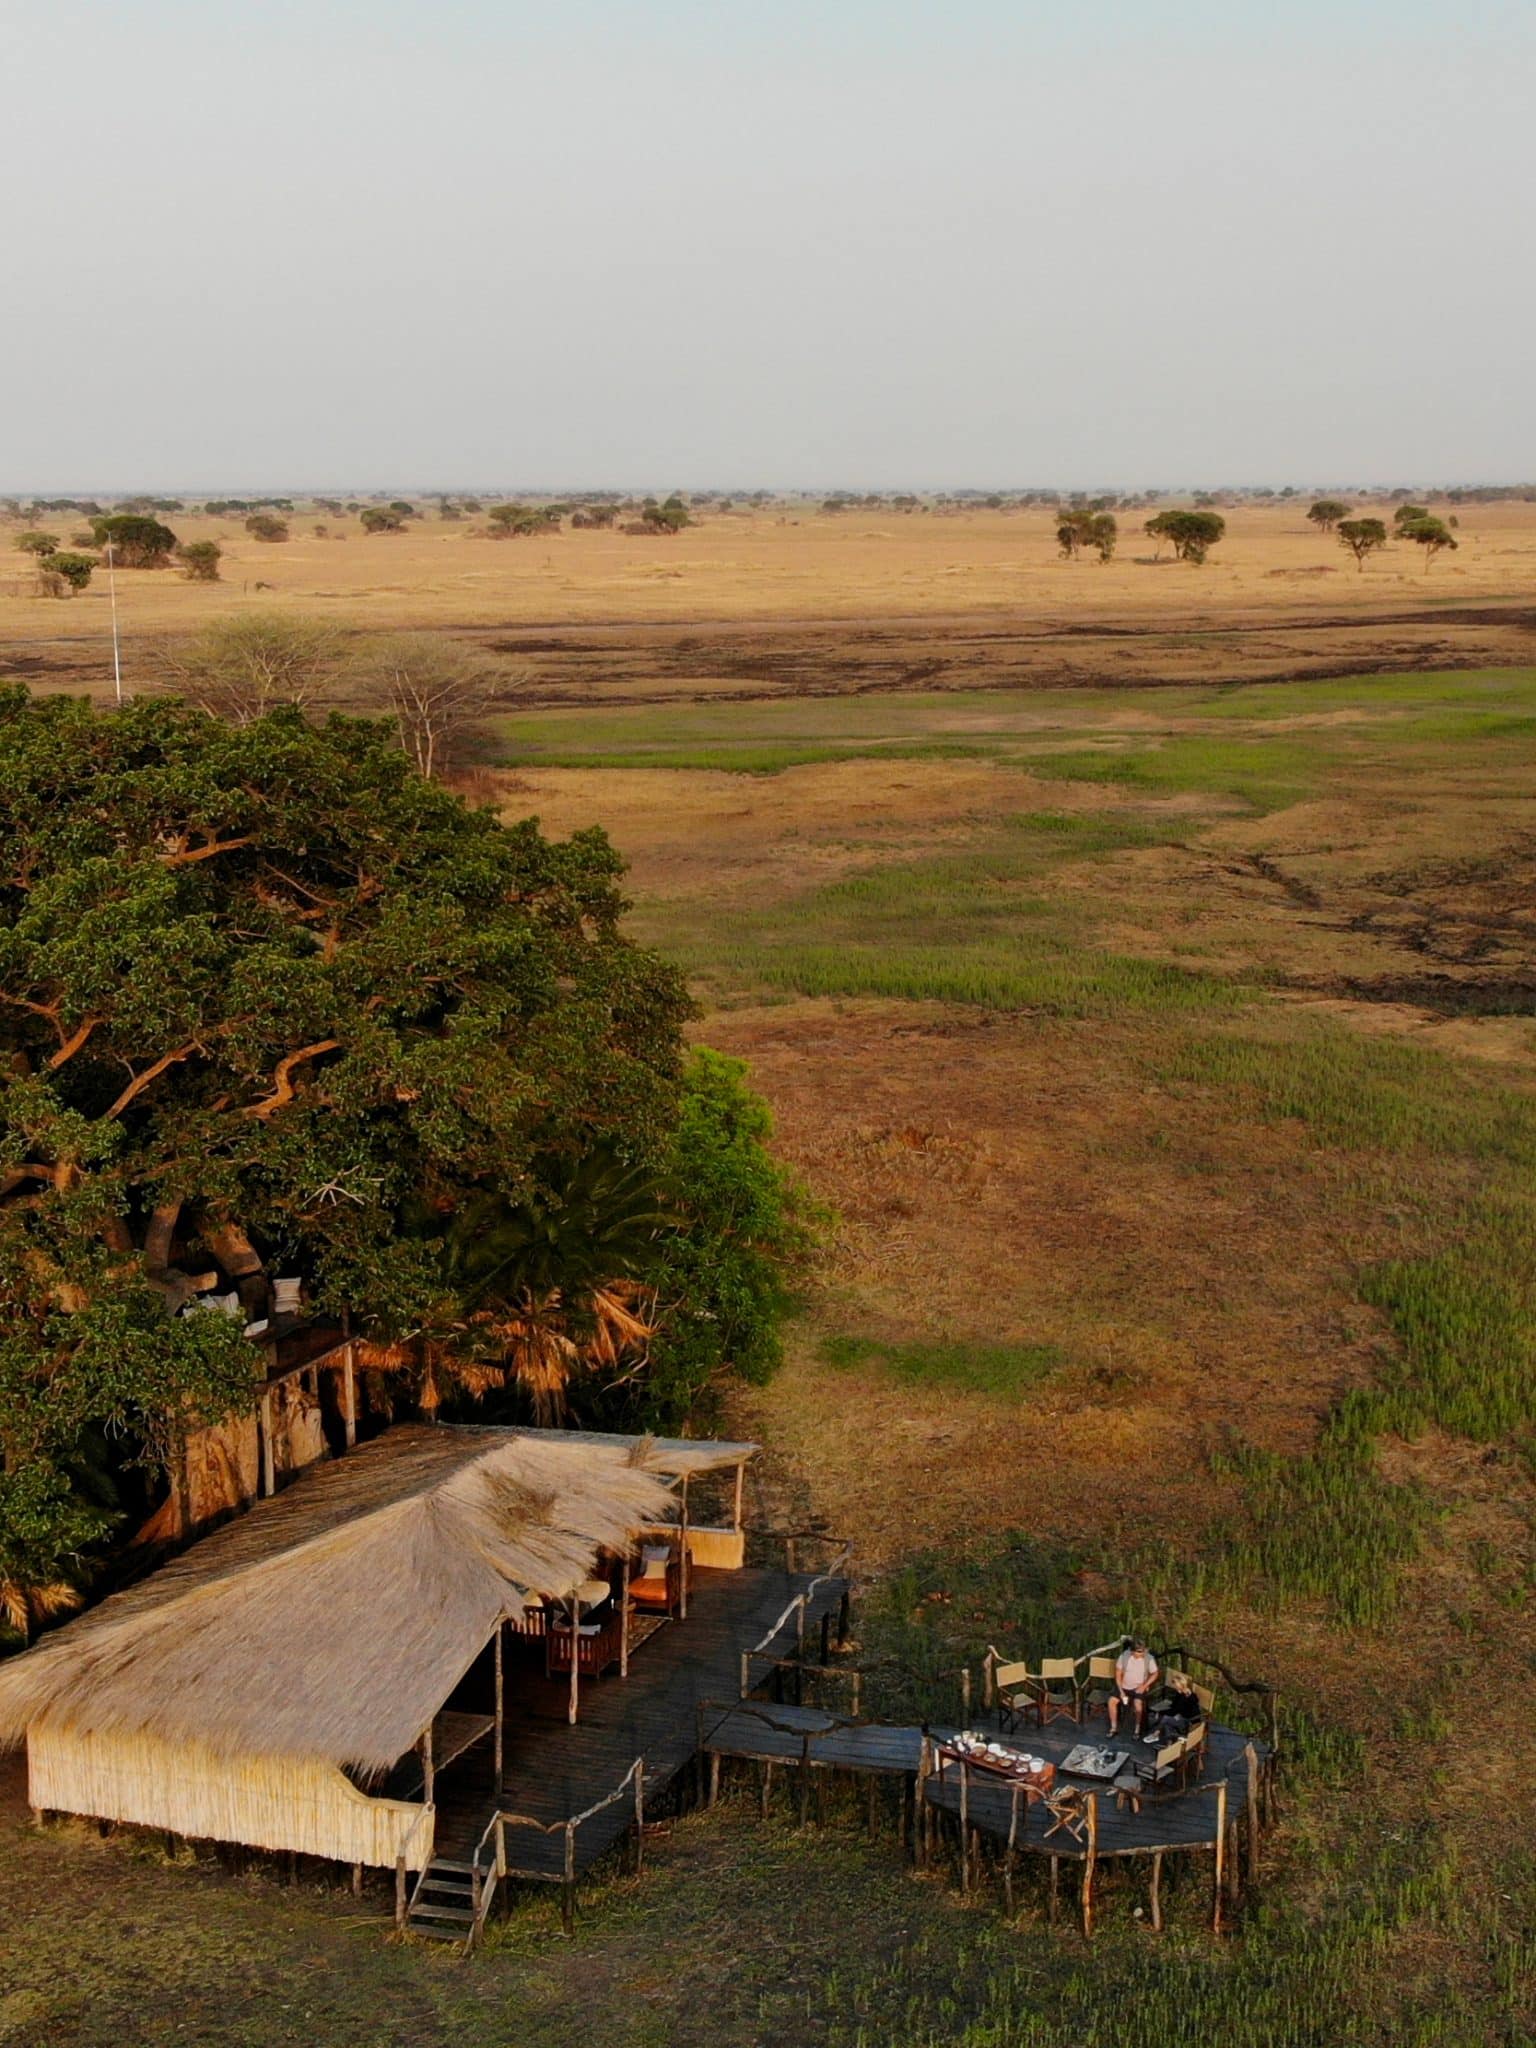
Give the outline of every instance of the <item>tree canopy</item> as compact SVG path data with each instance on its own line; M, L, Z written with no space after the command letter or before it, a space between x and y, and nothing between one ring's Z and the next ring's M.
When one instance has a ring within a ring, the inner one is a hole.
M1336 530L1340 542L1355 558L1358 570L1362 571L1368 556L1386 546L1389 537L1385 523L1376 516L1356 519L1343 519L1338 522Z
M659 1400L680 1409L733 1357L755 1372L771 1357L781 1258L794 1240L788 1184L762 1151L760 1114L728 1068L685 1063L681 1028L691 1006L677 971L622 934L621 863L599 830L551 843L531 821L505 826L417 775L386 725L333 717L316 730L291 706L234 727L176 700L140 700L112 713L14 688L0 694L0 1287L0 1579L43 1589L71 1577L123 1507L133 1470L156 1467L184 1429L253 1400L253 1350L226 1317L176 1312L213 1277L258 1312L273 1261L300 1275L319 1309L350 1312L365 1337L406 1348L444 1319L444 1239L453 1218L490 1203L515 1231L569 1210L573 1180L596 1160L656 1191L648 1207L667 1218L604 1279L644 1290L632 1313L660 1363ZM504 1310L550 1313L546 1271L514 1263L501 1278ZM592 1332L580 1302L604 1263L596 1256L555 1306L588 1362ZM643 1412L642 1381L629 1377L621 1399Z
M1324 497L1314 501L1307 514L1308 520L1324 532L1333 532L1341 521L1348 518L1353 508L1348 503L1340 499Z
M92 522L93 540L97 546L111 546L113 561L119 566L134 568L163 567L177 547L177 537L172 530L151 516L134 513L118 513L96 517Z
M1210 548L1222 538L1225 532L1225 521L1222 515L1210 511L1166 509L1145 522L1144 530L1155 539L1166 539L1172 544L1177 559L1197 565L1203 564Z
M1423 514L1411 519L1399 519L1398 536L1422 547L1425 552L1425 567L1428 571L1436 554L1442 551L1455 551L1460 545L1445 522L1436 516Z

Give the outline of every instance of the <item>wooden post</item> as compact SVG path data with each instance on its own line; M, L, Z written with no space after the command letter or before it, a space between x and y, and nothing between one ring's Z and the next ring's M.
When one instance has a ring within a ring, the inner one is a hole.
M496 1865L498 1878L504 1880L507 1872L505 1841L505 1827L502 1815L498 1810L495 1820Z
M797 1568L797 1546L796 1539L792 1536L787 1536L785 1540L786 1569L790 1575L794 1575Z
M830 1641L831 1613L829 1609L821 1616L821 1629L820 1660L823 1667L827 1666L830 1660Z
M809 1733L802 1735L802 1746L800 1766L799 1811L799 1822L802 1827L807 1823L810 1783Z
M760 1797L760 1816L766 1820L770 1806L772 1789L773 1761L765 1761L762 1767L762 1775Z
M503 1644L504 1622L498 1617L494 1637L494 1783L499 1798L503 1782L504 1750L504 1687Z
M961 1893L968 1893L970 1888L970 1841L968 1795L968 1765L962 1760L960 1766L959 1814L961 1858Z
M1260 1838L1259 1795L1259 1777L1256 1750L1250 1741L1245 1747L1247 1838L1247 1879L1251 1886L1257 1881L1259 1870Z
M568 1723L574 1726L578 1717L579 1691L579 1603L573 1593L569 1603L570 1625L570 1676L568 1702Z
M733 1517L733 1528L739 1533L743 1528L743 1500L745 1461L740 1461L735 1472Z
M261 1450L261 1491L264 1498L271 1497L275 1491L275 1463L272 1440L271 1390L267 1387L261 1395L258 1419L258 1427Z
M680 1558L680 1596L679 1611L680 1619L686 1619L688 1610L689 1568L689 1543L688 1475L684 1473L681 1485Z
M719 1751L711 1751L709 1761L709 1775L707 1803L711 1808L718 1802L721 1770L721 1757Z
M354 1862L352 1869L352 1890L354 1896L360 1896L363 1889L363 1865L359 1862Z
M630 1558L627 1546L621 1557L620 1584L621 1637L620 1648L620 1679L627 1679L629 1663L630 1611L629 1593L630 1575Z
M838 1640L840 1647L845 1646L848 1640L850 1617L850 1594L848 1586L845 1581L839 1603Z
M357 1414L354 1346L349 1341L344 1347L342 1355L342 1403L345 1443L347 1450L355 1447L357 1430Z
M395 1922L397 1929L404 1930L407 1920L407 1874L405 1857L403 1853L396 1858L396 1891Z
M1058 1918L1059 1906L1060 1855L1052 1853L1050 1860L1050 1873L1048 1903L1048 1922L1053 1925Z
M562 1890L562 1931L569 1937L574 1931L574 1901L575 1871L574 1867L575 1835L574 1827L567 1823L565 1833L564 1874Z
M1212 1931L1220 1933L1222 1925L1222 1899L1226 1824L1227 1790L1226 1781L1222 1778L1217 1787L1217 1799L1212 1904Z
M1014 1912L1014 1867L1022 1788L1016 1784L1010 1788L1010 1823L1006 1847L1004 1875L1006 1910L1010 1919Z
M962 1715L964 1725L969 1728L971 1713L971 1696L972 1684L969 1666L964 1666L961 1671Z
M805 1637L807 1622L807 1596L803 1593L798 1597L796 1626L797 1630L797 1656L803 1658Z
M432 1735L432 1724L429 1723L421 1739L421 1748L423 1763L423 1789L424 1803L429 1806L434 1804L435 1782L435 1774Z
M918 1868L926 1868L927 1783L931 1767L931 1747L929 1738L925 1733L921 1739L918 1770L914 1778L913 1793L913 1836L914 1862Z
M634 1822L636 1843L635 1858L635 1868L637 1875L643 1867L644 1841L644 1769L643 1764L636 1770L634 1784Z
M1093 1888L1096 1872L1098 1820L1098 1794L1091 1791L1086 1797L1087 1838L1082 1885L1082 1919L1084 1937L1091 1937L1093 1929Z
M1162 1931L1163 1923L1161 1904L1161 1883L1163 1859L1163 1850L1158 1850L1153 1853L1150 1892L1150 1911L1151 1925L1154 1931Z

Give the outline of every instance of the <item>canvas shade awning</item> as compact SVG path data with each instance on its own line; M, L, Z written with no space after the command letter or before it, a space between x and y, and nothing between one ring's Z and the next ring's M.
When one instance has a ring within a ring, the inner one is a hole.
M147 1734L196 1742L224 1755L298 1755L372 1772L385 1769L415 1742L504 1615L520 1610L526 1593L559 1600L592 1574L600 1551L624 1548L635 1530L668 1516L670 1482L689 1473L742 1463L756 1447L573 1432L407 1425L302 1476L286 1490L193 1546L188 1552L0 1667L0 1747L21 1741L34 1721L95 1735Z

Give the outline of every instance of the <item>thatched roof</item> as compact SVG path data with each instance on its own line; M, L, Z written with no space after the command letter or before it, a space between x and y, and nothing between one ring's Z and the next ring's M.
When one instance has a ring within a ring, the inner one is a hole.
M396 1428L338 1461L312 1467L285 1491L204 1539L135 1587L114 1596L0 1668L0 1748L20 1742L33 1720L101 1736L151 1732L160 1738L194 1740L226 1755L304 1755L373 1771L385 1769L412 1745L504 1614L521 1609L523 1591L558 1598L590 1574L599 1549L622 1546L637 1527L670 1514L669 1478L740 1461L754 1446L560 1432L412 1425Z

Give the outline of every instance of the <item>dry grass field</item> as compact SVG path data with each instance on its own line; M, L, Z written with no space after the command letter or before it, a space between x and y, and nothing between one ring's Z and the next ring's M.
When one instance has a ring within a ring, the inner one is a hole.
M1047 511L719 512L669 539L570 529L546 538L493 540L428 514L397 535L365 535L355 518L295 514L286 544L252 540L240 519L169 518L182 540L215 539L226 549L221 584L189 584L174 570L121 573L119 593L130 676L152 669L154 643L237 609L290 609L359 628L436 627L468 635L533 670L539 700L753 695L920 685L1169 680L1349 672L1529 658L1536 587L1536 504L1502 503L1459 507L1458 550L1425 570L1418 549L1397 545L1359 572L1337 541L1312 529L1300 503L1229 507L1227 537L1200 570L1155 557L1138 512L1122 514L1122 548L1111 563L1059 560ZM107 595L101 577L71 601L39 597L12 523L0 525L0 655L39 682L91 688L109 681ZM66 542L75 516L50 520Z
M1113 1878L1092 1952L1026 1900L1016 1929L911 1876L848 1825L809 1838L731 1802L660 1837L645 1875L596 1892L569 1946L530 1900L468 1970L384 1944L348 1894L166 1861L143 1843L24 1830L13 1793L0 1856L0 2043L147 2041L133 1987L156 1983L155 2037L198 2042L613 2042L616 2048L1079 2048L1220 2039L1240 2048L1526 2048L1536 2036L1536 1781L1530 1706L1536 1651L1536 677L1529 663L1536 507L1469 508L1460 552L1424 573L1395 554L1360 577L1292 511L1243 511L1208 569L1055 564L1043 515L719 521L671 542L582 534L492 545L441 532L241 548L221 590L134 578L129 619L145 639L254 596L232 580L257 556L284 604L368 623L452 623L534 665L527 708L502 722L479 790L558 833L601 822L630 861L635 930L685 963L700 1001L699 1036L744 1058L776 1114L779 1146L831 1214L781 1376L728 1406L770 1448L766 1503L853 1536L872 1575L861 1650L906 1709L952 1712L952 1668L994 1640L1037 1654L1080 1647L1133 1616L1278 1680L1291 1704L1286 1810L1262 1892L1235 1940L1214 1944L1176 1888L1170 1935L1147 1934L1135 1887ZM0 595L0 646L54 682L77 676L96 595L68 606ZM103 1935L83 1973L59 1929L68 1894Z

